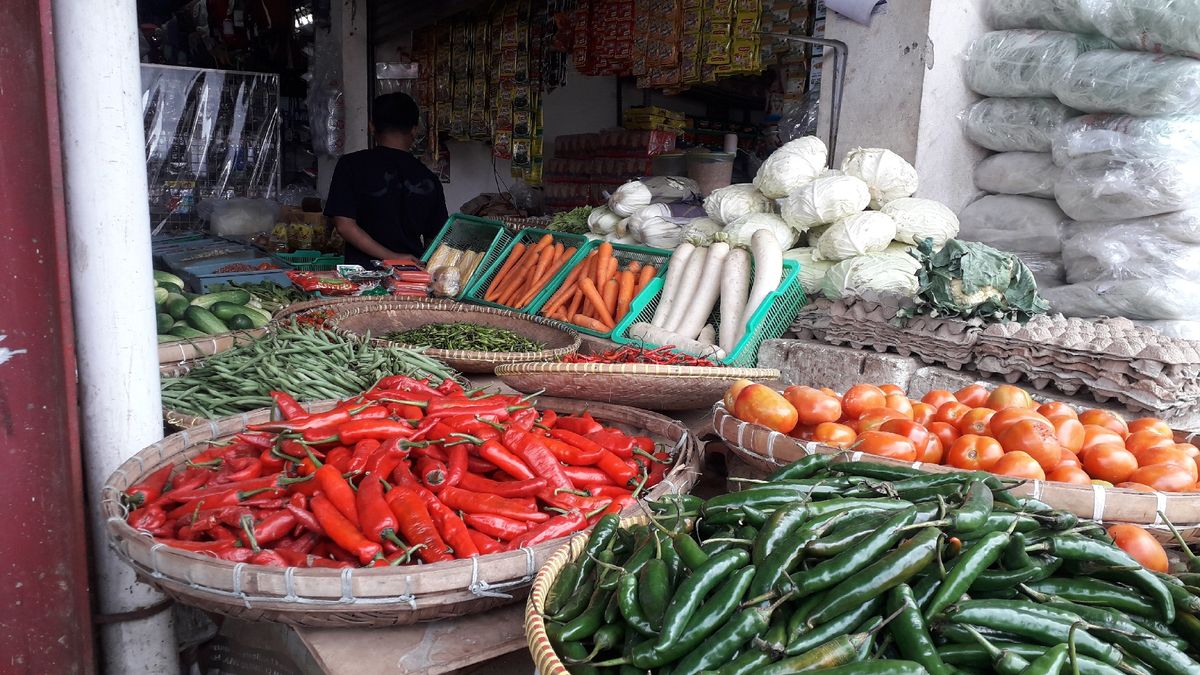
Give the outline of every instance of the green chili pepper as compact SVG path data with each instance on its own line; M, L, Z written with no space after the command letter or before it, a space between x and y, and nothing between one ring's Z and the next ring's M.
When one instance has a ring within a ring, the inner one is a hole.
M814 454L808 455L777 470L765 479L769 482L775 482L780 480L801 479L810 477L829 466L832 458L831 456Z
M1144 639L1128 635L1122 631L1105 628L1089 629L1101 638L1110 640L1154 669L1154 672L1169 675L1194 675L1200 671L1200 664L1186 655L1183 651L1162 640Z
M970 626L963 626L967 633L973 637L987 652L992 661L991 666L998 675L1019 675L1030 666L1029 661L1015 652L1007 649L1003 649L993 644L977 630Z
M655 559L659 546L654 534L650 534L647 541L637 548L629 558L621 565L627 572L634 573L639 572L651 559Z
M919 664L911 661L901 660L882 659L850 664L833 668L821 670L824 675L928 675L928 671Z
M582 577L587 577L591 572L594 566L596 557L609 546L613 539L617 530L620 518L615 514L608 514L598 520L583 550L578 559L580 564L580 573Z
M713 534L713 536L705 539L701 547L704 552L709 556L728 550L734 547L735 543L729 540L735 538L736 532L732 527L727 527Z
M955 623L986 627L1010 633L1051 646L1067 641L1072 623L1081 622L1082 618L1077 614L1030 603L1026 601L998 600L972 600L959 603L948 615L950 621ZM1076 631L1074 636L1079 651L1113 665L1118 665L1121 659L1120 654L1112 646L1097 639L1086 631Z
M1159 616L1158 612L1152 607L1148 597L1136 590L1116 584L1096 579L1086 578L1050 578L1026 584L1027 588L1037 593L1058 597L1070 601L1087 605L1099 605L1131 614L1152 618Z
M754 564L759 565L772 553L806 521L809 514L807 504L797 502L783 507L774 512L767 520L753 546L752 553L752 560Z
M828 641L846 633L870 618L878 615L885 601L881 595L877 595L856 608L813 628L809 629L807 622L800 622L790 634L786 654L792 656L805 653Z
M723 666L717 671L717 675L756 675L760 673L762 668L770 663L771 659L765 652L754 650L746 650L733 660Z
M1007 570L1013 570L1025 568L1035 564L1026 550L1027 540L1023 533L1019 532L1013 532L1006 547L1001 557L1001 561Z
M838 473L886 481L899 481L927 474L917 469L901 466L886 465L874 462L861 462L848 461L846 462L836 462L829 465L829 470Z
M938 655L928 628L910 587L906 584L900 584L889 592L885 611L889 614L896 614L888 625L888 629L896 646L903 657L919 663L927 669L931 675L949 675L951 671Z
M698 511L704 502L701 498L691 494L685 494L673 493L647 503L650 510L656 513L693 512Z
M818 605L824 600L824 594L814 594L801 601L788 618L787 625L787 630L788 642L790 643L794 637L803 633L807 628L804 623Z
M1180 581L1169 575L1165 574L1155 573L1155 577L1161 581L1171 596L1175 605L1179 610L1195 614L1200 614L1200 598L1192 594Z
M982 480L970 482L962 505L953 511L950 517L950 529L956 533L969 533L976 530L985 525L993 510L994 497L992 492Z
M621 576L616 592L616 596L620 612L630 628L647 637L657 637L658 634L651 625L638 601L638 577L630 572Z
M598 587L590 597L586 607L580 615L565 624L561 636L563 641L569 642L583 640L594 634L603 623L604 616L611 597L611 593Z
M661 552L661 560L667 564L670 580L670 585L674 586L678 581L683 573L684 568L684 564L675 550L670 539L661 533L654 533L658 538L659 542L657 551Z
M567 668L572 675L600 675L600 669L582 662L588 659L589 653L586 647L581 643L577 641L570 641L557 646L557 653L564 662L577 662Z
M766 607L754 607L742 610L729 620L714 634L706 641L703 649L694 650L673 666L671 670L672 675L696 675L704 670L720 666L733 658L739 649L753 637L767 629L771 620L773 613L783 601L782 599L774 604Z
M914 578L915 583L910 584L919 609L925 607L943 582L938 574L927 572Z
M1030 567L1018 570L1004 571L994 571L990 570L980 573L970 587L970 593L988 592L1014 589L1018 584L1039 581L1050 577L1058 571L1063 565L1063 559L1042 556L1034 557L1035 564Z
M637 586L638 590L637 598L647 620L655 633L661 628L665 612L671 598L671 591L669 570L667 564L660 559L653 559L645 564L642 568Z
M690 535L682 533L669 534L672 545L685 567L694 571L701 567L710 557Z
M941 584L924 607L924 617L927 621L938 615L947 607L961 599L982 572L994 564L1003 552L1009 541L1009 535L999 532L988 533L978 544L973 546L961 555L950 569Z
M709 559L679 586L665 612L663 626L658 643L664 646L678 640L698 606L703 602L705 596L720 584L723 577L747 565L749 561L749 554L741 550L732 550L717 555Z
M577 618L587 607L595 588L597 577L582 580L574 595L564 601L561 610L549 618L557 622L565 623Z
M613 591L609 596L603 615L603 624L609 624L615 623L621 617L619 604L616 592L615 584ZM618 582L622 575L617 575Z
M779 658L783 656L788 636L787 630L788 618L791 613L789 609L793 603L788 602L784 607L773 614L769 626L763 634L754 640L755 646L768 653L774 658Z
M1188 649L1188 643L1176 637L1166 637L1160 636L1132 622L1130 618L1118 611L1099 607L1082 605L1055 598L1037 598L1045 607L1057 609L1077 614L1091 626L1115 630L1149 639L1161 640L1184 650Z
M1119 575L1128 578L1130 583L1138 587L1150 597L1165 622L1170 623L1175 619L1175 604L1172 594L1163 582L1151 572L1142 568L1140 564L1119 548L1091 539L1076 535L1063 534L1048 539L1051 553L1065 559L1094 563L1104 566L1129 568L1123 572Z
M571 561L562 568L558 577L547 593L544 608L544 614L548 616L556 614L575 591L580 581L581 567L577 561Z
M938 651L945 663L962 668L991 668L992 659L987 651L979 644L947 644L939 647ZM1121 675L1123 671L1083 655L1076 655L1081 675ZM1028 660L1037 660L1049 650L1043 646L1018 643L1005 643L1004 648Z
M880 525L876 531L853 547L809 569L793 578L794 587L784 583L784 591L793 589L800 597L835 586L872 563L882 555L893 548L897 542L909 535L905 528L914 522L916 515L916 507L909 508L893 513L889 519Z

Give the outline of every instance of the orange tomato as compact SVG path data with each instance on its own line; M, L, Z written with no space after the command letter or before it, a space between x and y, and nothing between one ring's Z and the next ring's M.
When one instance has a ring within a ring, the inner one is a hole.
M936 410L932 405L922 402L912 402L913 414L913 420L922 425L927 425L933 421Z
M954 425L948 423L935 421L930 423L926 426L930 433L938 437L944 450L948 450L961 434L959 433Z
M1133 432L1126 438L1125 447L1139 457L1139 462L1144 465L1158 462L1148 462L1141 459L1143 453L1160 448L1168 449L1190 460L1190 456L1185 451L1175 448L1173 441L1148 431Z
M857 433L850 427L842 424L832 423L822 423L817 425L813 434L813 440L832 447L845 448L853 444L857 438Z
M1008 408L998 411L991 419L989 425L989 430L991 435L998 438L1004 431L1017 422L1023 420L1033 420L1041 422L1051 427L1053 426L1051 422L1041 415L1032 410L1023 408Z
M1141 527L1130 524L1118 524L1109 527L1107 530L1114 543L1148 570L1163 573L1168 572L1168 559L1164 548L1151 534Z
M813 426L827 422L836 422L842 415L841 403L835 398L827 395L814 388L799 386L790 386L784 390L784 396L797 410L799 424Z
M1022 451L1015 451L1007 453L991 466L990 471L999 475L1028 479L1045 480L1046 474L1035 458Z
M1083 425L1074 417L1057 416L1050 419L1055 428L1056 437L1063 448L1077 454L1082 449L1085 438L1085 431Z
M1054 469L1055 470L1066 468L1082 468L1082 464L1079 458L1072 452L1066 449L1063 449L1059 462Z
M857 384L848 389L842 398L841 403L844 415L850 419L859 419L867 409L886 407L886 395L880 388L867 384Z
M931 432L924 451L919 453L918 461L931 464L941 464L944 456L944 446L939 437Z
M1021 451L1034 458L1044 470L1051 470L1057 466L1062 456L1062 450L1052 426L1037 420L1027 419L1018 421L1007 428L997 439L1005 450L1010 453Z
M1124 438L1110 429L1101 426L1090 424L1084 424L1084 441L1082 447L1085 451L1097 445L1113 443L1119 444L1124 447Z
M909 439L917 450L917 460L923 456L931 434L925 427L907 419L893 419L885 422L880 426L879 431L896 434Z
M858 448L868 454L910 462L916 461L916 449L911 440L897 434L878 431L866 431L860 434Z
M1090 447L1081 458L1084 470L1093 478L1115 484L1129 480L1131 475L1137 470L1138 464L1135 456L1118 443L1104 443Z
M990 437L975 435L964 435L955 440L951 446L946 456L946 463L957 468L971 470L989 470L1004 454L1004 450L996 440Z
M787 434L790 436L800 440L809 441L814 440L814 435L815 427L811 425L797 424L795 428Z
M878 430L881 425L888 420L897 419L903 419L907 420L908 418L898 411L884 407L868 409L859 419L859 432Z
M1198 448L1194 445L1190 443L1174 443L1171 447L1182 451L1189 456L1194 458L1200 455L1200 448Z
M1142 483L1162 492L1179 492L1192 490L1196 483L1194 466L1191 471L1178 465L1165 463L1141 466L1126 479L1130 482Z
M743 388L736 398L733 412L735 416L744 421L755 424L759 424L773 430L786 434L794 429L797 423L798 415L796 409L779 393L764 385L755 383Z
M981 407L986 403L989 395L988 391L983 385L977 384L972 384L957 391L954 395L956 400L970 408Z
M1145 492L1155 492L1154 488L1144 484L1127 481L1114 485L1118 488L1129 489Z
M972 409L968 406L958 402L948 402L939 407L934 417L934 421L948 423L953 425L957 425L958 421Z
M1128 425L1122 417L1115 413L1109 411L1097 409L1089 409L1080 414L1079 419L1085 425L1095 425L1107 428L1115 432L1123 438L1129 434Z
M1051 420L1058 417L1064 417L1072 419L1078 419L1078 414L1072 407L1062 402L1054 401L1039 405L1035 411Z
M934 389L925 394L920 401L930 405L936 410L946 403L951 402L957 402L957 400L952 392L944 389Z
M884 395L897 394L904 395L905 393L903 389L897 385L893 384L885 384L879 386L880 390L886 394Z
M908 419L913 419L914 413L913 407L911 401L903 394L890 393L886 395L885 406L902 414Z
M1088 485L1092 482L1089 475L1081 469L1076 466L1070 466L1064 467L1060 466L1046 475L1047 480L1074 484L1083 485Z
M725 393L723 397L723 403L726 409L730 414L734 414L734 410L736 399L743 389L755 382L747 379L738 379L733 383Z
M984 406L996 410L1001 410L1014 407L1030 409L1034 408L1034 402L1030 394L1023 389L1014 385L1002 384L990 393Z
M982 407L972 409L969 411L958 420L957 428L961 434L967 434L986 435L989 430L989 424L991 419L997 412L990 408Z
M833 397L839 399L839 403L842 395L830 388L826 387L821 387L820 391L825 394Z
M1145 431L1149 431L1173 440L1173 432L1169 425L1162 420L1155 418L1147 417L1149 418L1141 418L1128 422L1128 429L1130 434Z

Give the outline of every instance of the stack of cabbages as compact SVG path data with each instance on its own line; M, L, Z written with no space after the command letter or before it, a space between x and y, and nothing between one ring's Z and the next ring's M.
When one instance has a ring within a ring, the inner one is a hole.
M987 20L995 30L975 41L967 55L967 86L986 97L963 115L966 134L976 144L998 152L977 165L975 186L990 193L961 211L962 236L1020 254L1030 264L1053 311L1079 317L1122 316L1147 322L1170 334L1200 339L1200 280L1194 275L1200 260L1200 0L987 0Z

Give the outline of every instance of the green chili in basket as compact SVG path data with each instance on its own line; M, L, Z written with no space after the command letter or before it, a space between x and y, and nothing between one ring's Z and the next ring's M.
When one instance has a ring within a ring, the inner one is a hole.
M533 352L545 349L545 345L505 329L470 323L443 323L426 325L415 329L385 333L384 339L408 345L445 350L496 352Z

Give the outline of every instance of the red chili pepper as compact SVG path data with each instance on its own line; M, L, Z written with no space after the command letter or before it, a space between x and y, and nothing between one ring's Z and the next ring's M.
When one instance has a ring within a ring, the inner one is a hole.
M623 459L629 459L633 457L634 441L618 429L612 428L606 428L602 430L583 435L588 439Z
M508 498L534 496L548 485L544 478L535 478L518 481L494 481L483 477L471 472L465 472L456 486L465 490L495 495Z
M568 535L581 530L587 527L587 517L580 510L572 510L565 514L557 516L541 524L531 528L526 532L508 542L506 549L511 551L527 546L531 546Z
M589 494L594 497L617 499L623 497L632 495L632 491L612 484L594 486L588 489Z
M516 520L493 514L468 514L463 515L464 522L469 526L489 536L498 538L505 541L513 539L525 533L530 527L530 522Z
M362 480L357 493L357 506L363 525L363 531L367 538L380 543L389 542L401 548L407 546L397 537L398 523L390 507L385 499L384 484L381 478L375 475L369 475Z
M372 439L380 441L392 438L411 439L416 431L414 427L406 421L399 421L388 419L349 420L335 428L323 427L316 430L304 432L303 436L306 443L318 445L337 442L346 445L353 445L363 440Z
M633 436L632 438L635 448L639 449L648 454L654 454L656 450L656 446L652 438L644 436Z
M495 539L475 530L468 528L468 533L480 554L485 555L504 552L504 548L503 544Z
M165 500L176 501L175 496L181 493L185 493L196 490L206 485L217 472L204 468L187 468L175 476L171 483L171 487L169 491L162 493L161 499Z
M333 503L322 494L317 494L311 501L312 510L327 536L339 546L357 557L360 563L366 564L382 553L382 546L367 539L353 522L347 519Z
M592 517L597 520L605 515L612 514L618 514L622 511L637 504L637 498L632 496L632 494L625 494L627 495L613 497L611 504L605 509L598 514ZM592 522L590 518L588 522Z
M504 446L510 450L535 472L539 476L546 478L551 488L573 490L574 486L563 471L558 459L554 456L541 439L526 431L510 426L504 430L503 435Z
M215 540L224 542L228 542L240 545L241 543L239 536L232 531L232 529L226 526L217 526L212 529L209 534ZM247 548L245 550L249 552L251 550Z
M325 430L338 427L352 419L351 409L344 409L339 407L323 413L314 414L294 421L270 422L248 425L247 429L255 431L302 433L324 429Z
M558 417L557 413L552 410L547 410L542 413L542 416L538 422L542 426L548 429L553 429L557 423Z
M236 457L226 461L218 474L211 482L215 485L241 482L262 476L263 466L257 457Z
M140 482L126 489L125 494L125 499L127 503L136 507L150 504L160 497L175 466L167 465L155 471Z
M287 509L269 514L258 523L254 523L251 516L242 516L242 527L246 532L252 548L259 547L264 544L271 543L285 537L290 532L297 522L295 516Z
M596 463L596 467L608 476L612 482L620 486L627 486L637 479L638 471L632 467L615 454L606 451Z
M448 461L448 455L440 446L436 445L427 446L413 449L411 454L415 457L424 457L444 463Z
M396 437L383 442L367 462L366 473L384 477L389 476L398 464L405 460L409 454L409 448L417 446Z
M469 463L469 453L466 443L459 443L446 446L445 451L449 458L445 475L444 486L455 486L459 484L462 478L468 469Z
M530 509L523 503L496 495L466 491L459 488L447 487L442 490L438 496L447 506L468 513L483 513L500 515L517 520L543 522L549 519L548 515L534 509Z
M593 419L590 414L586 412L578 417L572 416L559 416L553 428L565 430L584 436L588 434L603 430L605 428Z
M337 446L328 452L324 461L327 464L333 465L342 473L350 473L350 464L352 457L352 453L350 449L344 446Z
M493 464L500 470L517 479L526 480L537 477L533 470L521 459L498 441L494 439L484 441L480 438L462 435L463 438L479 444L476 450L481 458Z
M421 547L416 554L426 563L433 563L454 560L453 556L448 552L446 544L417 489L408 485L396 485L384 498L390 506L405 540Z
M607 506L611 499L604 497L593 497L585 493L581 494L571 491L553 490L549 488L538 494L538 500L562 510L579 510L590 512Z
M415 406L392 403L388 403L387 407L390 417L406 420L421 420L424 416L424 412L422 408Z
M164 525L168 519L168 514L159 506L154 504L150 504L134 510L127 515L126 522L136 530L154 530Z
M575 444L552 437L542 437L541 440L556 458L567 465L578 466L594 465L605 451L601 448L591 449L586 449Z
M285 461L273 454L271 448L263 450L258 458L264 474L276 474L284 471Z
M355 413L352 413L353 420L386 419L390 414L387 405L371 405Z
M271 391L269 393L284 420L296 420L305 417L309 414L290 394L280 391Z
M418 392L427 394L431 396L442 396L443 394L426 382L408 376L400 375L392 375L381 379L375 386L372 391L377 392L383 390L394 390L398 392Z
M330 464L324 464L318 468L315 474L315 478L320 487L321 492L354 527L360 527L359 515L357 511L355 491L342 475L341 471Z
M528 406L510 406L506 400L496 400L503 397L496 397L492 399L479 400L462 397L447 397L443 398L430 400L425 406L426 418L437 418L456 415L495 415L503 419L508 417L512 411L528 408Z
M497 471L499 469L496 465L481 458L470 455L468 457L467 471L479 474L489 474Z
M380 448L380 442L373 439L366 439L355 444L353 453L345 472L361 472L365 471L369 460L373 453Z
M305 506L297 504L293 502L288 504L285 508L295 517L297 522L312 533L320 535L324 534L322 527L315 517ZM298 497L303 495L294 495Z
M661 482L669 465L671 458L669 454L664 451L660 451L653 454L656 461L650 463L648 477L645 487L651 487Z
M310 567L309 557L306 551L299 551L289 546L281 544L268 551L263 551L259 556L266 554L278 559L283 562L283 566L298 567Z
M204 497L240 490L246 491L266 488L279 487L283 485L279 476L261 476L242 481L230 482L218 485L209 485L189 490L178 489L169 491L163 495L176 502L189 501Z
M444 540L453 551L453 555L457 558L463 559L479 555L479 551L474 542L470 537L468 529L462 519L436 496L425 491L420 493Z
M571 480L574 485L583 490L590 490L595 487L600 486L616 486L610 476L598 468L585 466L565 466L564 471Z
M175 548L186 551L213 555L233 549L232 542L198 542L167 538L159 538L156 543L162 543L169 547ZM248 552L250 549L243 549Z
M199 508L217 508L225 506L235 506L247 499L256 495L267 493L274 497L281 497L287 494L279 488L264 487L250 490L244 490L232 489L226 492L211 494L184 502L167 513L167 517L171 519L179 518Z
M447 377L443 382L436 387L436 390L444 396L460 396L464 394L464 389L459 383Z
M528 407L511 412L510 423L526 431L531 431L538 419L540 413L534 408Z
M426 457L421 457L416 460L415 472L422 484L432 490L437 491L444 487L446 480L447 469L444 464L436 460Z
M403 461L398 464L394 469L391 475L393 485L402 485L412 487L421 487L419 482L413 473L409 462Z
M267 433L254 433L245 432L236 434L234 438L241 442L259 449L271 449L275 444L277 439L276 435Z

